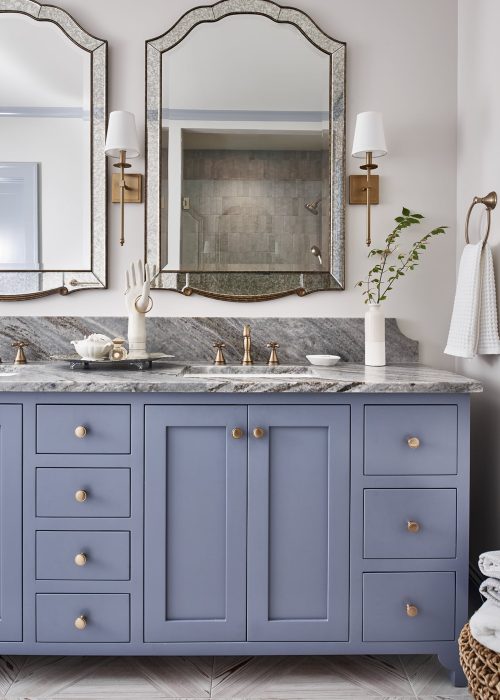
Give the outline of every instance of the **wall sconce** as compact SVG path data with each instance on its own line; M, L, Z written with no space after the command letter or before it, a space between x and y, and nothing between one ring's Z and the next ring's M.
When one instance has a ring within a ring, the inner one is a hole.
M373 158L384 156L387 152L382 116L380 112L368 111L357 114L354 139L353 141L352 156L358 158L365 158L365 163L359 167L366 171L366 175L351 175L349 179L349 204L366 204L367 209L366 240L367 247L371 245L371 204L379 204L379 177L371 175L371 171L379 167L373 163Z
M114 111L110 112L105 147L105 152L107 156L119 158L118 163L114 163L114 167L120 168L121 172L112 175L112 203L120 203L121 213L120 245L124 245L124 203L142 203L142 174L125 174L125 168L132 167L126 161L126 157L134 158L140 155L134 114L126 111Z

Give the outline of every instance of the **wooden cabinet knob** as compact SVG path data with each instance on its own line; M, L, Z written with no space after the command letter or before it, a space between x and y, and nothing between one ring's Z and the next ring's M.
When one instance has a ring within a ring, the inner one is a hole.
M81 439L85 437L87 434L87 428L84 426L79 426L75 427L74 433L76 437Z
M420 525L418 522L414 521L408 521L407 524L407 530L410 532L414 533L418 533L420 529Z
M235 439L240 439L243 435L243 431L241 428L237 427L236 427L232 429L232 437Z
M410 437L409 439L408 437L407 443L409 447L414 449L419 447L420 445L420 441L418 437Z
M408 617L416 617L419 612L418 607L412 604L408 603L406 605L406 613Z
M86 554L82 552L75 555L74 559L74 563L78 566L85 566L87 562L87 556Z
M253 429L253 436L258 439L259 439L263 437L265 433L264 429L260 427L257 427Z
M88 493L84 490L77 490L74 495L75 500L78 502L85 502L87 499Z
M79 630L83 630L86 628L87 624L87 618L83 615L81 615L75 619L74 624L75 628Z

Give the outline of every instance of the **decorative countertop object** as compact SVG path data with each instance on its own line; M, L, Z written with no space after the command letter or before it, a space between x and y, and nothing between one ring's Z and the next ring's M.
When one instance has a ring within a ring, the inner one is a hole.
M133 358L128 358L125 349L121 347L118 349L125 352L125 356L117 357L111 357L112 350L108 356L90 360L76 355L56 355L51 358L56 362L68 362L71 369L82 369L86 370L99 368L114 369L129 368L141 370L151 369L153 361L165 361L173 358L175 356L162 353L146 353L143 357L137 356Z
M71 343L82 360L91 361L108 357L109 353L113 346L112 340L107 336L103 334L94 333L81 340L77 341L73 340Z
M335 365L339 362L341 358L337 355L321 354L310 354L306 355L306 359L313 365L317 366L330 367Z
M369 307L365 315L365 364L369 366L382 366L386 363L385 340L385 316L382 304L387 298L397 280L414 270L419 263L420 256L426 249L431 238L445 233L446 226L436 227L413 243L407 252L401 252L400 245L401 234L404 230L421 222L423 215L413 212L403 207L401 215L395 218L396 225L386 238L382 248L372 248L368 254L368 258L375 258L376 263L369 271L366 279L358 282L356 286L365 288L363 295Z

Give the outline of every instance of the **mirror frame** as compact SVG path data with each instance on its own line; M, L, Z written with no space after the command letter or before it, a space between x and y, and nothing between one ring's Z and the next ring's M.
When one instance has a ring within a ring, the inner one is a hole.
M272 299L294 294L301 296L317 291L345 289L345 62L346 44L325 34L310 17L299 9L281 6L269 0L221 0L214 5L197 7L187 12L166 33L146 41L146 153L145 256L148 262L157 265L160 270L152 286L156 289L176 291L188 296L194 293L217 299L248 302ZM225 17L238 14L262 15L278 23L292 24L315 46L330 57L330 152L330 270L326 272L236 272L171 271L161 270L160 189L162 90L162 55L182 41L199 24L219 21Z
M15 288L17 274L21 284L27 276L40 280L41 291L4 295L0 295L0 301L18 301L32 299L58 293L64 295L84 289L107 289L107 168L104 150L107 115L107 41L95 37L87 32L65 11L53 5L44 5L31 0L0 0L0 13L24 14L37 21L55 23L73 43L90 54L91 60L90 78L91 82L91 132L90 145L91 171L91 217L90 244L91 248L90 269L73 271L63 270L18 271L14 270L0 271L0 275L13 275L12 287Z

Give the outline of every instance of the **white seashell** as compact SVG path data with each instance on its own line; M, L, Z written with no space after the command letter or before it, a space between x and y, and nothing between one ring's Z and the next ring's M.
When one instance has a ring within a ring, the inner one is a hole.
M91 334L88 337L78 341L71 341L80 357L85 360L95 360L107 358L113 346L112 340L108 337L102 334Z

